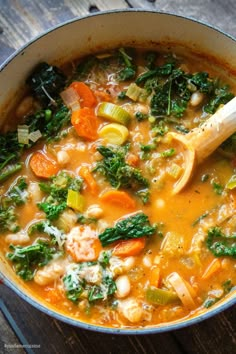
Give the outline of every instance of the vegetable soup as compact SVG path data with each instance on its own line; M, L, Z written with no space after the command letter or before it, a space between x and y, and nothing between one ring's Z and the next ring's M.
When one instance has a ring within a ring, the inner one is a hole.
M26 81L27 93L11 114L0 135L0 202L0 246L17 277L49 306L81 321L101 326L120 328L132 328L153 326L194 316L205 311L236 288L236 249L236 135L234 134L197 168L188 185L178 193L173 192L186 167L184 151L169 133L174 132L185 135L202 124L234 97L236 90L233 74L206 58L174 47L156 49L122 48L86 57L59 67L44 63L38 65ZM9 129L6 125L17 121L17 127Z

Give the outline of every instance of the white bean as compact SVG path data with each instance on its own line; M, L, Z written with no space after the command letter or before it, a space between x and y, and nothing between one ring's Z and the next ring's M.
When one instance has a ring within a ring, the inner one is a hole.
M28 189L29 194L32 201L36 204L36 203L41 201L43 196L38 183L34 182L30 182Z
M139 322L142 319L143 315L143 309L141 305L137 300L133 298L130 298L119 302L118 308L126 319L133 323Z
M55 262L52 263L47 265L37 271L34 277L34 281L38 284L42 286L48 285L49 284L60 277L64 272L64 268L62 265Z
M125 258L123 262L124 264L125 270L128 271L134 266L135 262L135 257L131 256L126 258Z
M97 219L102 217L104 212L102 208L98 205L94 204L95 205L91 205L88 209L86 213L88 217L93 218L97 218Z
M20 245L28 243L30 240L30 238L27 233L17 232L19 233L12 234L8 234L5 238L6 243L16 245Z
M204 94L198 91L194 92L191 96L190 101L190 105L194 107L198 106L203 100L204 98Z
M130 281L127 275L122 275L118 277L115 282L116 284L117 289L116 293L116 297L119 298L124 298L128 296L130 292L131 288Z
M144 266L148 267L149 269L152 265L152 260L150 256L151 255L146 255L143 257L143 261L142 261Z
M65 151L61 150L57 152L57 160L59 164L63 166L64 165L65 165L70 161L70 157L68 153Z

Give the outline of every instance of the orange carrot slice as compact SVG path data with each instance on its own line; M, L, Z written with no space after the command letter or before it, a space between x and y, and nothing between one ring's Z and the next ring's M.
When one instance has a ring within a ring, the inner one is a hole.
M91 108L84 107L84 108L79 109L72 112L71 121L71 122L79 136L90 140L96 140L98 136L97 133L97 129L98 125L97 118L94 112Z
M76 81L72 83L71 83L70 87L71 87L76 91L80 98L80 104L82 108L85 107L91 108L95 106L97 102L95 97L92 91L89 87L88 85L87 85L83 82Z
M125 208L130 209L134 209L136 204L135 205L135 201L129 196L129 194L123 191L113 190L111 190L106 192L100 196L100 200L103 202L108 203Z
M146 242L145 238L143 237L144 238L140 238L122 241L117 244L114 248L113 251L113 255L124 257L132 256L136 256L137 255L144 249Z
M98 193L98 186L93 176L90 171L88 166L84 165L80 167L79 174L82 178L83 178L92 194L95 195Z
M58 173L59 169L59 167L57 163L53 160L49 159L47 156L40 152L35 152L32 156L30 160L30 167L35 175L38 177L43 178L49 178Z
M156 267L154 267L151 269L149 281L151 286L153 286L158 287L160 282L160 268Z

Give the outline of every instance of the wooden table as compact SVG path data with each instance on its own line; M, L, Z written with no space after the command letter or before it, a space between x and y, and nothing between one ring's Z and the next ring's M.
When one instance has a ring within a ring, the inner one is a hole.
M117 336L95 333L75 328L51 318L35 309L23 301L4 285L0 285L0 353L60 353L97 353L117 353L127 354L154 353L177 354L185 353L210 354L230 354L236 352L236 340L235 336L236 314L235 308L229 309L215 317L185 329L156 335L128 336ZM0 0L0 64L4 61L8 56L30 39L41 33L45 30L55 25L78 16L86 15L90 12L131 7L153 9L189 16L208 23L221 29L236 37L236 0L156 0L67 0Z

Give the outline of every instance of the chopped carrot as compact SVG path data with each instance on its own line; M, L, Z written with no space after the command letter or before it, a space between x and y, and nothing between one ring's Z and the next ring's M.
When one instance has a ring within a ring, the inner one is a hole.
M95 89L94 94L101 102L105 101L106 102L111 102L112 98L110 94L104 91L100 91L96 90Z
M79 109L72 112L71 121L71 122L79 136L90 140L96 140L98 135L97 134L97 126L98 128L97 118L94 112L91 108L84 107L84 108Z
M130 209L136 208L135 207L135 202L129 195L129 194L123 191L113 190L111 190L106 192L100 196L100 200L103 202L108 203L125 208Z
M88 166L84 165L82 166L81 166L79 171L79 175L83 178L92 194L95 195L98 193L98 186L95 180L90 171Z
M138 155L137 155L130 153L126 158L126 163L132 166L133 167L137 167L139 162L139 158Z
M156 267L154 267L151 269L149 281L151 286L153 286L158 287L160 282L160 268Z
M213 259L213 260L208 266L204 272L202 276L202 279L206 280L210 278L210 277L221 269L221 261L218 259Z
M144 237L140 238L122 241L120 242L114 247L113 254L114 255L123 257L134 256L138 255L144 248L146 243L146 241Z
M95 106L97 102L93 92L92 91L89 87L89 86L84 83L84 82L74 81L76 82L71 83L70 87L74 89L76 91L80 98L80 103L82 108L85 107L91 108Z
M47 156L42 153L38 151L33 154L30 160L30 167L35 175L38 177L45 178L49 178L58 173L59 169L59 167L57 163L53 160L49 159Z
M58 289L46 287L45 290L46 294L45 295L46 301L47 301L53 304L57 303L63 299L64 298L62 292Z

